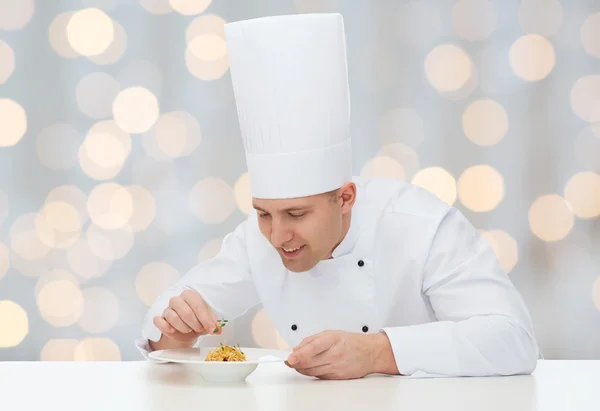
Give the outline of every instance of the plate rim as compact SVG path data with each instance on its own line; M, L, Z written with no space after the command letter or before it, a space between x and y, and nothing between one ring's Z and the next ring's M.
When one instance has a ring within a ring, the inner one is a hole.
M166 362L186 364L206 364L213 365L218 364L222 365L226 364L229 366L238 366L252 364L257 364L279 363L287 360L278 356L276 361L275 359L267 361L254 360L248 361L234 361L230 362L220 361L191 360L187 359L168 359L155 356L159 353L172 350L178 350L178 348L171 348L169 349L156 350L148 353L148 356L153 360ZM292 350L270 349L252 347L240 347L241 350L261 350L284 353L287 355L291 354ZM208 347L201 346L203 347L188 347L190 348L211 349L218 348L218 346Z

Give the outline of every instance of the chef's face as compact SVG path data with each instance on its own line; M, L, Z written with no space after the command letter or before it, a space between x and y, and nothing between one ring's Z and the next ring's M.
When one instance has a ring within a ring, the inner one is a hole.
M348 183L339 189L331 192L312 196L290 199L253 199L253 205L257 212L259 227L262 233L278 252L286 268L294 272L302 272L310 270L320 261L331 257L332 252L343 239L347 232L350 224L350 212L356 198L356 187L354 183Z

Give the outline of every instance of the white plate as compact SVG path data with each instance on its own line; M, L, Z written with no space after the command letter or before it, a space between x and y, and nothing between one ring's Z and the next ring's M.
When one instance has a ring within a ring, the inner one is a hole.
M237 382L245 380L258 366L259 364L281 362L285 361L290 353L289 351L261 349L241 347L241 350L246 354L247 361L243 362L234 362L204 361L208 352L217 347L199 347L197 348L171 349L154 351L149 353L149 357L155 360L185 364L192 369L200 374L204 380L208 381L229 382Z

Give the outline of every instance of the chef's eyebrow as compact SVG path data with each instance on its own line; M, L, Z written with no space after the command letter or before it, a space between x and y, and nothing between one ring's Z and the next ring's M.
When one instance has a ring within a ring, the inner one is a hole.
M301 211L305 211L309 210L313 208L312 206L300 206L298 207L293 207L282 210L280 211L283 212L288 212ZM264 213L268 213L268 212L259 207L255 205L253 205L253 208Z

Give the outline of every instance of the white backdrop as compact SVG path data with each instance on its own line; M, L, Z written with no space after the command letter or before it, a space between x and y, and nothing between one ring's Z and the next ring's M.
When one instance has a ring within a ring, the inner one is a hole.
M347 34L355 174L392 177L424 186L461 210L488 239L531 310L542 351L546 358L600 358L600 282L599 278L600 150L600 5L597 1L513 0L412 1L226 0L0 0L0 360L71 360L142 359L133 346L148 306L160 291L201 260L215 255L221 238L243 220L250 209L249 190L222 29L224 22L261 16L322 11L343 13ZM264 312L258 307L230 324L219 341L269 347L284 346Z

